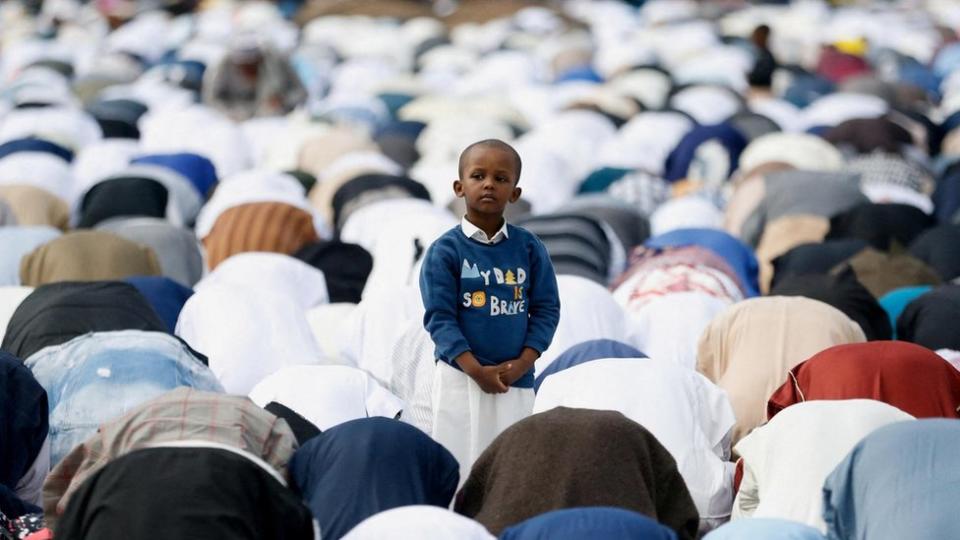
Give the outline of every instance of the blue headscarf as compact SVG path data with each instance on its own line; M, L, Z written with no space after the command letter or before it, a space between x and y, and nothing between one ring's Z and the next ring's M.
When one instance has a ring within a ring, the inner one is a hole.
M534 390L537 392L547 377L586 362L607 358L646 358L645 354L632 346L615 340L607 339L595 339L578 344L571 347L561 354L541 373L537 376L534 385Z
M645 247L656 249L661 249L673 247L698 246L708 249L726 261L734 271L739 279L747 297L759 296L758 275L758 262L753 252L746 244L723 231L715 229L700 228L676 229L675 230L650 238L644 243Z
M187 300L194 294L193 290L167 277L157 276L133 276L123 280L132 285L145 297L168 328L171 334L174 333L179 314Z
M825 536L816 529L805 524L782 519L766 518L749 518L734 520L718 528L705 536L703 540L825 540Z
M698 126L686 134L668 156L665 165L666 173L664 178L671 182L681 180L686 178L691 165L694 161L698 147L712 140L719 142L726 149L729 159L729 166L727 172L727 178L738 168L739 159L740 155L748 143L745 137L728 122L715 125L705 126Z
M499 540L676 540L677 536L673 530L642 514L624 509L608 507L587 507L551 511L520 523L504 530Z
M366 518L383 511L402 506L415 505L431 505L447 508L453 497L459 480L459 465L451 453L417 428L399 421L380 417L373 417L350 421L333 427L313 438L297 451L289 465L290 474L319 524L324 540L337 540Z
M213 162L207 158L197 154L184 152L185 153L157 154L144 155L131 160L131 165L154 165L170 169L188 179L203 200L211 193L213 187L217 184L217 174Z
M897 320L910 302L932 289L932 286L926 285L916 286L898 288L887 293L879 299L879 303L886 313L890 321L892 329L892 338L897 339L896 330Z
M37 152L50 154L56 156L69 163L74 160L74 154L71 150L53 142L35 138L24 138L20 139L11 140L0 145L0 160L14 153L25 152Z
M14 491L18 483L32 466L42 448L48 433L48 405L46 392L20 360L7 352L0 351L0 388L3 398L0 402L0 510L7 517L12 519L28 513L39 513L42 509L20 499Z
M859 443L826 479L823 490L823 516L828 528L828 539L856 539L868 537L872 540L935 539L955 538L960 530L960 512L956 512L960 494L960 419L921 419L894 423L874 431Z

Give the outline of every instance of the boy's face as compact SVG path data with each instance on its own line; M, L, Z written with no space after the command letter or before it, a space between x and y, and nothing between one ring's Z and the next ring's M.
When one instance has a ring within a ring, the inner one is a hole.
M456 196L465 198L468 216L485 217L502 216L506 205L518 201L522 191L517 185L518 180L515 160L509 152L495 147L486 147L480 146L472 149L465 158L463 167L460 172L461 178L455 181L453 186Z

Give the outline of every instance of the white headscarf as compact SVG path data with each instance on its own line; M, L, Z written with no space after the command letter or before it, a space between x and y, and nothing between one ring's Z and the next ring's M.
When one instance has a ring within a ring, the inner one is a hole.
M739 170L745 174L765 163L776 162L784 162L798 169L818 171L836 171L842 169L844 162L843 156L839 150L825 140L814 135L803 133L780 133L776 132L761 136L751 142L744 150L739 159Z
M887 113L890 107L888 103L880 97L871 95L841 92L836 92L822 97L807 106L803 112L803 121L806 129L821 126L835 126L847 120L862 118L877 118Z
M288 407L323 431L349 420L377 416L395 418L403 409L403 401L378 384L366 373L358 369L346 366L301 365L286 367L268 376L254 387L249 394L250 399L263 408L271 402L277 402Z
M175 332L195 349L208 357L210 368L228 393L245 395L265 377L287 366L319 363L321 359L302 308L283 295L253 287L242 287L231 284L217 284L208 286L197 292L186 302L180 314Z
M561 354L574 345L596 339L610 339L627 343L633 342L629 335L626 316L623 310L614 300L610 292L602 286L586 278L570 275L561 275L557 277L561 307L560 321L551 344L535 363L535 373L541 373Z
M650 357L670 361L691 369L696 369L698 340L703 331L715 316L726 309L732 302L705 293L692 291L667 294L649 301L637 309L628 313L628 322L638 348Z
M44 152L19 152L0 159L0 185L27 185L43 189L58 197L69 205L73 198L74 190L74 180L70 165L59 157Z
M16 109L7 113L0 121L0 143L16 139L34 137L49 140L75 151L82 149L86 145L99 141L102 137L101 129L93 117L81 109L70 106L49 106L36 108Z
M174 108L148 112L139 122L141 147L145 153L193 152L208 157L215 165L218 177L225 178L247 169L250 164L250 155L247 142L240 127L222 114L206 106L196 104L186 108Z
M356 309L357 304L345 302L328 304L321 304L308 310L306 314L307 320L313 334L315 341L327 364L340 364L344 362L339 356L346 343L345 325L350 319L350 314Z
M703 85L691 87L675 94L670 101L671 106L690 115L701 125L712 125L721 123L730 118L740 110L742 103L733 93L726 89L719 87Z
M694 123L687 117L677 112L644 112L635 116L621 127L616 138L609 141L600 150L599 161L603 166L633 169L642 169L652 174L662 175L666 159L683 137L694 127Z
M3 338L10 320L22 301L31 293L33 292L34 288L25 286L2 286L0 289L0 342Z
M678 229L689 228L703 228L722 229L723 221L723 214L714 203L703 197L695 195L669 200L660 207L650 216L651 236L655 236Z
M422 320L424 310L418 289L412 286L401 286L389 291L385 291L365 296L349 316L344 325L346 341L340 356L344 362L364 370L370 374L380 383L389 387L396 367L390 362L395 344L410 322Z
M364 520L344 536L342 540L377 540L385 538L396 540L420 540L428 538L432 540L494 540L493 536L480 524L463 516L435 506L417 505L396 508L381 512Z
M373 255L374 265L363 292L364 299L367 295L393 292L401 287L418 284L417 264L434 241L458 223L449 211L435 206L424 200L411 198L379 201L361 207L350 214L343 226L340 236L341 241L358 244Z
M743 458L744 476L734 503L733 517L781 518L800 522L827 531L822 516L822 487L825 479L859 441L875 430L893 422L912 420L914 417L886 403L863 399L835 401L809 401L788 407L763 426L756 429L736 445L736 450Z
M228 210L240 205L261 202L279 202L299 208L313 215L315 227L320 238L328 238L330 234L322 218L309 204L302 185L294 178L288 174L271 172L263 170L249 170L231 177L219 183L212 197L202 208L197 218L195 230L198 238L202 239L210 233L218 217Z
M298 259L284 254L261 252L247 252L234 255L226 259L193 287L197 293L211 286L228 285L243 288L254 288L271 292L298 306L304 311L330 302L323 272Z
M651 358L641 359L612 358L587 362L556 373L545 379L536 396L533 414L562 406L568 407L618 411L648 429L673 456L703 520L713 527L723 522L729 514L732 497L733 464L726 461L729 454L729 433L734 424L733 410L723 391L698 373L669 361Z

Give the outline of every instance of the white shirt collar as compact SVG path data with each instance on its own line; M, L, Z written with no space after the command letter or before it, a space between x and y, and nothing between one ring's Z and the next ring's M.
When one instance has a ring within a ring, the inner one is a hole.
M508 238L507 225L505 220L500 229L489 239L486 233L467 219L465 215L461 218L461 227L463 234L467 237L486 244L495 244Z

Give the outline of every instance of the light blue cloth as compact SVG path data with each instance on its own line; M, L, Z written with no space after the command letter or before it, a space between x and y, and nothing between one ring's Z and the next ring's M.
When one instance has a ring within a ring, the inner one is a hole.
M879 299L879 303L886 313L890 321L892 329L892 338L897 340L896 328L897 324L897 320L907 306L915 299L933 288L927 285L919 286L904 287L892 290L884 295Z
M133 330L85 334L61 345L47 347L30 356L25 363L48 394L50 417L51 466L56 464L74 447L95 433L100 424L119 417L145 402L178 387L185 386L205 391L220 392L224 391L211 370L194 357L181 341L165 333Z
M825 536L818 530L805 524L782 519L766 518L747 518L732 521L705 535L704 540L825 540Z
M500 540L677 540L675 531L642 514L624 509L608 507L588 507L557 510L545 513L508 528L501 533Z
M960 494L960 419L924 419L895 423L874 431L859 443L826 479L823 491L823 515L828 527L828 538L835 540L859 540L950 539L957 538L960 531L960 513L958 509Z
M753 250L741 241L721 230L702 228L687 228L674 230L648 239L644 244L648 248L660 249L672 247L699 246L708 249L726 261L739 279L747 297L754 297L759 295L758 277L759 266Z
M2 249L0 259L0 286L15 286L21 284L19 272L22 257L41 245L60 236L61 232L53 227L45 226L17 226L15 227L0 227L0 245Z
M561 354L541 373L537 375L534 384L534 390L538 392L546 377L581 364L595 360L609 358L644 358L648 356L629 344L609 339L595 339L574 345Z

